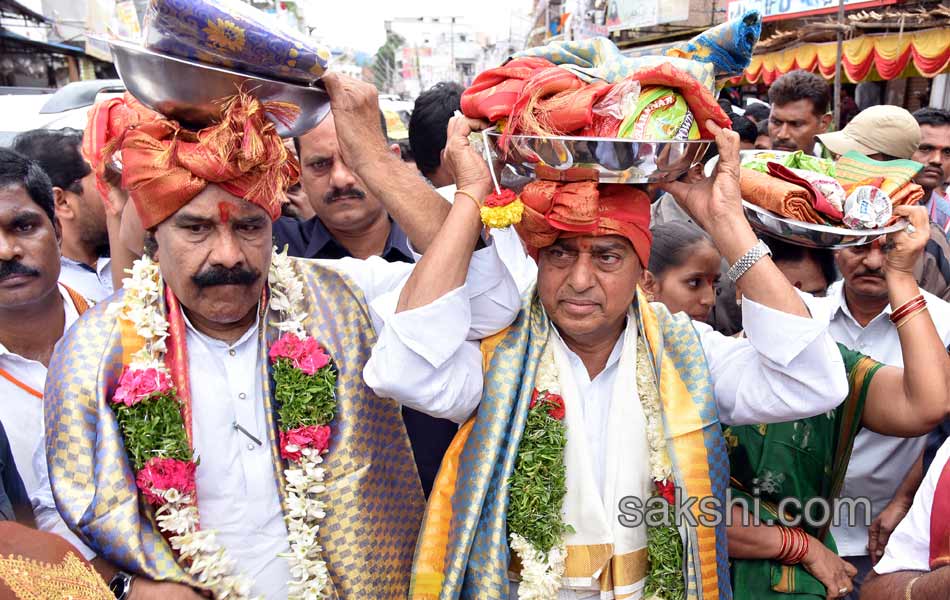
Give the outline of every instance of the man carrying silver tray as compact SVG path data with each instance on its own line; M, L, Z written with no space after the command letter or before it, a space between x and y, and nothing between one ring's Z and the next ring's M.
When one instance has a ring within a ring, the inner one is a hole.
M848 390L839 351L827 332L827 313L813 314L769 258L743 215L739 191L738 137L709 120L702 127L714 134L723 160L717 175L694 186L676 182L663 185L710 234L733 267L729 275L742 283L748 340L729 338L647 302L636 286L651 247L648 196L634 186L534 180L514 202L506 193L492 194L487 165L474 187L460 186L449 220L465 220L477 232L477 212L491 220L501 214L486 209L508 207L524 211L516 228L540 267L537 286L511 328L478 344L464 337L465 313L441 316L462 321L453 335L422 326L417 311L433 309L436 298L461 282L465 270L447 261L438 269L414 272L402 291L393 317L386 322L364 376L375 391L419 410L464 424L445 457L430 500L413 564L411 598L597 598L705 598L730 596L724 525L697 524L700 499L713 520L725 504L728 467L720 423L776 422L824 412L839 404ZM464 250L470 238L454 238L442 231L420 264L433 264ZM450 125L449 148L457 157L474 122L458 117ZM661 498L688 506L677 515Z
M111 146L121 151L124 181L146 233L147 256L135 263L121 293L88 312L63 339L52 359L45 399L48 463L54 499L66 522L116 573L111 582L118 598L223 598L400 598L407 590L411 557L423 509L421 487L397 403L375 396L361 376L381 322L413 265L371 260L308 261L273 252L271 224L299 170L268 116L293 117L294 107L240 93L223 103L220 120L195 133L164 117L126 129ZM519 308L518 290L490 243L474 253L479 231L469 237L468 255L433 248L423 272L447 261L472 274L418 314L433 331L458 331L457 313L466 313L464 337L481 338L509 325ZM372 86L330 74L325 78L338 124L342 151L368 158L387 151L378 123L378 102ZM445 202L407 165L402 179L396 169L387 174L416 211ZM456 220L445 224L446 234L460 239L472 229ZM452 321L424 317L426 312L441 309ZM473 187L465 173L457 172L460 185Z

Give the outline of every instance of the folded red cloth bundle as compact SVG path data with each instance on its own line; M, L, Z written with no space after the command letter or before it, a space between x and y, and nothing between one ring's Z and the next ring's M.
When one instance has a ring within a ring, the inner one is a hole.
M806 178L787 167L781 164L773 162L768 162L767 166L770 175L802 187L810 194L813 207L819 212L835 220L839 220L845 215L842 211L831 203L825 196L821 189ZM838 190L841 191L841 189L832 178L831 183L835 183ZM815 176L821 176L816 173Z
M740 175L740 185L742 198L747 201L781 216L812 224L824 224L825 220L814 207L811 193L802 186L747 168L742 168Z
M493 123L509 117L516 102L521 95L525 82L533 76L538 70L553 67L553 63L545 59L536 57L525 57L512 60L502 66L482 72L475 79L472 84L461 96L461 110L468 117L487 120Z
M614 85L600 80L587 82L571 71L541 58L528 57L515 59L500 67L482 72L461 96L461 109L466 116L496 122L508 118L505 134L542 135L587 135L597 137L616 137L622 121L614 117L594 114L593 106L613 89ZM698 125L702 138L712 137L705 127L706 120L712 120L722 127L730 127L730 119L718 104L712 92L692 76L667 62L656 66L638 69L626 78L640 82L641 87L660 86L672 89L683 96Z

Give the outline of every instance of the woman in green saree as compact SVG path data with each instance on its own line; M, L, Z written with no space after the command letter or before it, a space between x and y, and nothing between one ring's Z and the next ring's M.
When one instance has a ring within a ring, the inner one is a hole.
M729 533L729 550L732 567L734 597L738 600L837 598L850 593L854 568L838 556L827 525L815 524L833 518L812 502L808 520L801 523L802 537L789 536L776 522L779 502L790 497L798 501L785 507L785 522L800 516L809 500L817 497L831 507L841 488L856 434L862 426L886 435L911 437L928 432L947 416L950 393L950 360L926 309L898 327L905 369L887 366L839 345L849 378L850 394L836 410L806 419L781 424L732 426L724 430L730 454L733 498L746 498L748 509L756 511L760 524L749 523L745 507L734 504ZM910 218L918 233L914 236L902 231L888 238L886 276L891 306L900 307L920 295L912 270L927 241L928 225L926 211L901 209L900 213ZM773 259L796 286L816 293L831 283L809 252L805 260L783 261L779 255ZM796 564L784 564L776 559L781 556ZM684 307L669 306L671 311L688 310ZM797 539L808 541L793 548Z

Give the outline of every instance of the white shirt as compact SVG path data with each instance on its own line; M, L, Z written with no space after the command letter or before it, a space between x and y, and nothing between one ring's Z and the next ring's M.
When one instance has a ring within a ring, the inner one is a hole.
M59 281L66 285L84 297L95 302L99 302L113 294L113 285L111 267L111 259L107 257L99 257L95 270L85 264L61 255L61 268Z
M932 507L936 488L945 466L950 459L950 440L946 440L938 451L916 494L911 509L895 529L888 540L883 557L873 569L880 575L902 571L914 571L929 572Z
M868 498L871 503L871 515L866 515L862 501L855 503L854 517L857 525L832 527L832 531L840 556L867 556L868 523L878 516L893 498L897 489L924 448L926 436L906 439L882 435L862 428L857 435L840 498ZM887 307L865 327L861 327L853 318L845 300L842 280L829 287L827 296L815 300L832 311L830 331L835 340L884 364L902 367L903 362L898 334L895 326L890 322L891 306ZM928 306L928 311L945 346L950 344L950 304L922 290Z
M43 408L43 400L34 394L43 394L48 368L41 363L10 352L0 343L0 368L32 391L25 390L5 377L0 377L0 420L3 424L8 438L17 468L31 501L38 528L58 534L74 545L88 558L95 557L94 553L81 543L64 523L53 502L48 476L45 454L45 434ZM64 332L69 329L79 316L75 305L64 288L59 286L59 291L62 297L65 315Z
M777 311L744 298L743 309L747 340L723 336L704 323L693 322L702 343L722 421L728 424L747 424L788 421L826 412L839 404L848 392L843 364L835 343L827 333L827 314L812 308L815 318L804 318ZM364 371L367 384L383 397L391 397L410 408L463 423L476 409L481 397L483 383L480 348L477 342L467 342L463 336L468 314L440 315L440 320L453 321L453 329L441 331L423 325L432 317L431 305L396 314L390 309L384 318L385 325ZM592 382L585 398L585 418L604 419L601 411L610 398L611 383L616 371L607 368ZM590 381L585 369L575 375L580 383ZM805 297L811 307L812 298Z
M841 355L827 331L827 312L811 306L811 297L804 297L815 318L811 319L785 314L744 298L743 311L747 340L723 336L704 323L693 322L703 347L722 423L745 424L788 421L825 412L837 406L848 392ZM363 374L367 382L380 396L391 397L408 407L462 423L478 407L483 387L482 359L478 343L463 339L464 314L455 315L455 330L442 332L423 326L425 320L434 318L429 306L384 316L385 325ZM567 353L583 402L585 431L591 444L595 480L602 489L605 476L607 425L623 340L621 336L610 355L605 369L592 380L581 359L571 351ZM600 595L562 590L558 600L577 600ZM452 315L440 315L441 320L449 320Z
M510 227L491 229L491 237L502 261L514 279L521 294L526 294L536 282L538 269L535 261L527 255L522 241L514 227ZM454 203L456 188L454 184L435 189L439 194L450 203Z
M289 551L284 515L280 503L271 451L267 441L267 428L262 389L260 357L257 323L232 345L198 333L187 320L186 338L193 402L193 425L195 449L200 461L196 474L200 518L204 527L216 530L218 540L236 561L238 571L247 575L255 582L252 595L262 595L271 600L286 599L289 572L286 560L276 555ZM481 337L500 329L514 318L520 303L515 285L500 261L494 247L490 246L475 253L466 284L430 304L427 327L437 331L454 325L443 321L444 316L467 310L472 314L471 324L464 336ZM373 314L380 299L397 295L414 265L406 263L388 263L377 256L366 260L348 259L315 261L349 275L362 290ZM260 445L232 426L235 422L264 444Z

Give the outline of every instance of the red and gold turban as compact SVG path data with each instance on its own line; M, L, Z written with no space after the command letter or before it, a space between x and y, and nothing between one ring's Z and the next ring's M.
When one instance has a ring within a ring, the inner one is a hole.
M106 167L119 147L126 132L140 125L162 119L162 115L147 108L136 100L131 94L127 93L122 97L112 98L95 104L89 111L87 125L83 134L82 153L87 162L89 162L96 175L96 186L103 200L108 200L109 186L105 178Z
M644 267L648 265L652 240L650 229L650 199L644 192L633 186L620 184L598 184L592 181L568 183L540 180L529 183L523 190L520 198L525 207L521 222L515 227L529 249L533 250L551 245L560 237L619 235L629 240Z
M297 107L282 103L262 103L248 94L240 93L223 104L221 122L196 132L184 129L175 121L163 119L141 124L125 133L121 146L123 185L130 193L144 228L154 227L182 208L210 184L218 185L226 191L264 208L273 220L279 217L281 204L286 201L286 189L298 180L300 173L299 163L287 149L267 115L291 122L296 115Z

